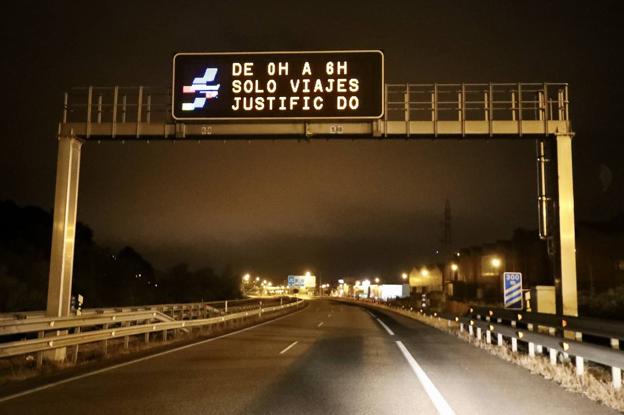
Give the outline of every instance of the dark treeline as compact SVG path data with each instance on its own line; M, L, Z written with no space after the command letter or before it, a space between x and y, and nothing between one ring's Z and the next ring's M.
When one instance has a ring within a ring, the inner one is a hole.
M228 266L220 274L208 267L192 270L185 264L179 264L166 271L157 270L133 248L126 247L117 252L97 244L93 241L93 231L86 225L77 223L72 295L80 293L85 299L84 307L135 305L163 303L205 301L236 298L240 297L239 282ZM20 207L11 201L0 201L0 312L45 309L48 279L52 224L52 214L37 207Z

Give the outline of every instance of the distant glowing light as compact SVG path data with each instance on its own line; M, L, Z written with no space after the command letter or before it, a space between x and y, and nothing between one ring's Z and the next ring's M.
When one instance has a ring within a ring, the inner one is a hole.
M402 275L402 279L405 280L407 280L408 276L408 275L407 273L403 273Z
M500 258L496 257L491 260L491 264L494 268L498 268L500 267L502 262Z
M451 263L451 270L453 271L457 271L459 268L457 264L453 263L452 265Z

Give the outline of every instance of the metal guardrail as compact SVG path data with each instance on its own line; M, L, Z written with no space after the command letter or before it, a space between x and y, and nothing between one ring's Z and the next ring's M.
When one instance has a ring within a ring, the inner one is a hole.
M44 352L70 346L74 347L72 361L77 361L78 346L86 343L103 342L104 352L106 354L109 339L124 339L124 348L128 348L129 336L145 335L145 341L149 342L149 333L162 332L165 341L169 330L189 330L193 328L222 324L300 306L304 301L295 298L281 297L276 299L248 300L239 301L237 305L228 307L225 302L219 302L227 312L209 317L184 318L176 319L164 312L175 310L198 310L198 304L202 310L208 310L206 303L148 306L149 310L133 311L107 309L103 310L88 310L85 315L56 318L41 317L38 312L29 314L30 318L8 319L6 315L0 322L0 336L13 336L17 334L25 335L25 339L0 342L0 358L37 353L37 364L41 365ZM214 302L209 308L214 309ZM87 332L83 328L91 328ZM37 338L32 338L36 332ZM157 308L165 311L156 311Z
M140 311L155 311L160 312L174 318L192 318L198 316L205 316L206 313L212 313L221 314L227 311L249 309L256 307L263 299L249 298L251 299L242 299L222 301L201 302L189 303L172 303L151 305L131 306L111 307L83 309L79 315L85 316L95 314L111 314L123 312ZM38 318L46 318L46 311L38 310L36 311L29 311L6 313L0 313L0 327L5 321L26 320ZM278 297L273 299L264 299L266 305L268 301L280 301Z
M586 361L591 361L611 368L613 389L622 389L622 368L624 368L624 352L619 347L619 340L624 339L624 323L587 318L559 316L541 313L525 313L502 309L482 307L472 307L467 315L454 315L447 313L429 313L421 309L417 310L393 307L375 302L361 300L353 302L369 305L399 313L408 317L423 316L447 321L448 326L457 324L460 332L465 332L481 341L492 344L495 335L497 345L503 347L508 339L513 353L518 353L518 342L525 342L528 355L534 357L547 352L551 365L556 365L559 354L566 357L573 356L577 375L583 375ZM611 348L597 344L582 342L583 334L610 339Z

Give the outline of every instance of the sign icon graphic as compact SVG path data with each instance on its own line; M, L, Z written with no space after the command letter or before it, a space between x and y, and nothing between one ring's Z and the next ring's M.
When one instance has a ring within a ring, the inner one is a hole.
M182 111L191 111L202 108L204 107L208 99L212 99L218 97L218 92L221 84L209 85L214 81L219 69L208 67L202 77L195 77L190 86L184 85L181 91L185 94L196 94L192 103L182 103Z

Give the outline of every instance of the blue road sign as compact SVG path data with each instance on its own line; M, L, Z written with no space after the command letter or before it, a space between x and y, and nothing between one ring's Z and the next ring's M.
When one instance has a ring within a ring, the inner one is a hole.
M523 309L522 294L522 274L518 272L504 272L503 276L504 280L504 307L510 309L514 309L519 310Z

